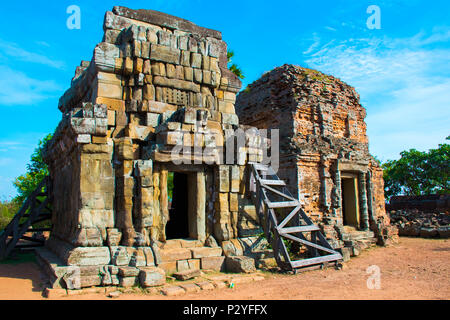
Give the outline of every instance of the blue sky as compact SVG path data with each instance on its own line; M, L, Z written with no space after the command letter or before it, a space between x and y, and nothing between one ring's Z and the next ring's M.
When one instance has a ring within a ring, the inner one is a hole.
M371 153L383 160L398 158L401 151L412 148L423 150L436 147L449 135L450 111L450 1L386 0L279 1L205 1L201 0L111 1L25 1L2 3L2 17L0 27L0 199L15 196L12 181L26 170L26 165L39 140L55 129L61 117L57 104L59 98L69 86L76 67L83 60L90 60L95 46L101 39L104 13L115 5L123 5L134 9L149 8L188 19L199 25L221 31L230 49L235 51L234 61L243 69L246 76L244 86L257 79L265 72L285 63L290 63L317 69L340 78L356 88L366 109ZM69 15L65 10L71 5L78 5L81 10L81 30L70 30L65 26ZM381 29L369 30L365 24L370 15L366 11L369 5L377 5L381 11Z

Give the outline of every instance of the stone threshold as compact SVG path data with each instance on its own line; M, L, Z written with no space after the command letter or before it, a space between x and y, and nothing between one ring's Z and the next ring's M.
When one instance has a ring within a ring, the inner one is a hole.
M125 288L113 286L105 287L95 287L85 288L77 290L73 290L45 288L42 293L43 297L48 298L57 298L73 296L80 296L90 294L103 294L107 297L116 298L123 294L150 295L178 296L190 293L198 293L202 291L206 291L226 288L233 289L236 285L265 280L265 276L261 272L257 272L250 274L243 275L239 274L218 274L210 275L204 274L196 279L188 281L175 281L162 286L143 289L139 287L133 287Z

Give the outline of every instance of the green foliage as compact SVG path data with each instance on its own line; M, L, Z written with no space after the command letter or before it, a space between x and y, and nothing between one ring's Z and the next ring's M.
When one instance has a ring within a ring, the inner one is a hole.
M423 152L413 149L401 152L401 158L398 160L390 160L381 165L384 171L385 189L385 197L389 200L392 196L399 195L414 195L439 194L446 194L450 193L450 145L445 143L439 145L438 149L431 149L427 152ZM450 141L450 136L445 139Z
M19 209L20 207L20 203L19 203L15 200L8 201L4 200L5 201L0 201L0 230L3 230L8 224Z
M228 63L228 69L241 79L244 79L245 77L241 68L239 68L236 64L232 63L232 58L234 57L234 53L235 52L231 51L227 53Z
M27 172L15 179L14 184L18 192L18 196L14 200L21 205L26 198L35 190L44 177L48 175L48 170L47 166L43 160L42 154L46 144L52 138L52 134L48 134L44 139L39 141L38 147L36 148L34 152L31 156L30 162L27 166Z

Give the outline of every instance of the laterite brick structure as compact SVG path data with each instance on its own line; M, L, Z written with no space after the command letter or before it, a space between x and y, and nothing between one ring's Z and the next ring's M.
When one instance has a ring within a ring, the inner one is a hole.
M382 244L396 237L396 229L391 227L389 219L385 211L384 186L382 171L375 159L369 154L365 119L366 111L359 101L359 96L353 88L336 78L316 71L291 65L284 65L264 74L261 78L248 86L238 97L236 104L236 110L241 123L254 126L260 129L280 129L280 166L278 176L287 182L291 192L303 202L305 211L322 229L335 248L342 248L350 254L357 254L360 248L366 246L361 239L368 243L378 240Z

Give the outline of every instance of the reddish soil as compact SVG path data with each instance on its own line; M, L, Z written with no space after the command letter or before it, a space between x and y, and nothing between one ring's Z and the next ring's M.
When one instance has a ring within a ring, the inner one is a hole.
M448 300L450 296L450 240L434 240L414 238L401 238L399 244L385 248L377 247L365 251L359 256L346 263L344 269L338 271L333 268L302 273L297 275L265 274L267 280L243 284L237 284L234 289L225 288L212 291L205 291L195 294L187 294L175 297L167 297L159 295L123 294L118 299L181 299L190 300L201 299L205 300L238 299L246 300L257 299L265 300L280 299L285 300L292 299L296 300L309 299L443 299ZM39 272L36 264L29 262L17 264L0 264L0 299L43 299L41 295ZM379 266L381 273L381 289L368 289L367 280L370 276L366 271L368 267L374 265ZM88 293L82 295L60 297L56 299L109 299L103 294Z

